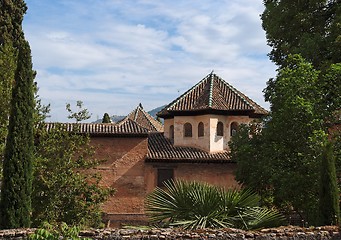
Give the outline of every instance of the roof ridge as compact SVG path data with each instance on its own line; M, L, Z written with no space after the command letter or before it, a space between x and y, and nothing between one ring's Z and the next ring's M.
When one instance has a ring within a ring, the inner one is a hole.
M209 74L202 79L196 84L188 90L173 101L173 102L166 106L166 108L167 110L177 103L179 101L188 95L191 91L197 87L203 82L208 79L211 74L211 73Z
M127 119L130 119L129 116L130 115L134 113L134 121L136 122L137 115L136 113L139 108L141 103L129 113L121 120L116 123L119 127L120 125L124 124L125 121L127 121Z
M158 122L157 120L153 118L150 114L143 109L140 109L143 111L141 111L147 119L148 119L150 123L155 129L156 130L158 131L159 128L160 127L162 126L161 122L159 127L157 127L156 125L155 127L155 123Z
M222 83L227 85L230 90L231 88L231 92L232 91L243 100L244 104L245 103L253 109L255 110L254 106L253 106L248 102L249 98L248 100L243 97L247 96L243 94L238 90L228 83L223 79L217 75L216 76ZM242 96L243 95L245 96Z
M120 121L118 122L119 126L123 124L128 120L133 121L143 128L148 129L148 131L158 131L156 132L162 131L163 127L163 126L160 122L159 126L157 125L156 124L157 121L147 112L146 112L142 106L141 102L137 107L133 110L124 118ZM143 122L138 122L141 120Z
M213 91L213 90L214 75L215 75L213 72L213 70L210 74L210 82L211 80L210 84L209 99L209 106L210 108L212 107Z
M141 111L141 108L143 111L142 104L140 103L135 110L134 122L135 120L136 122L138 115L138 111Z
M157 115L165 118L178 114L177 112L185 111L201 112L214 110L221 111L244 111L241 113L250 115L255 114L263 115L267 113L267 111L229 83L227 82L212 71L196 84L165 107L160 111L159 111Z

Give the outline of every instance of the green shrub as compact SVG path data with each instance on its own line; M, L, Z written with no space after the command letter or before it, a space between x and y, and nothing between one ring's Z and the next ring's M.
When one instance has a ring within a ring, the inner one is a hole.
M284 216L277 211L264 208L259 206L260 197L255 193L247 189L238 190L234 189L225 190L205 183L177 181L170 181L165 184L165 189L157 188L146 198L146 212L149 217L151 222L156 223L168 224L174 226L179 226L188 229L215 228L222 228L231 227L245 229L255 229L265 227L273 227L278 226L284 223Z
M51 240L68 239L77 240L81 239L79 236L80 228L77 226L69 226L65 223L63 223L59 226L55 227L48 223L43 223L43 228L37 229L34 233L29 236L29 240ZM81 238L87 240L89 239L87 238Z

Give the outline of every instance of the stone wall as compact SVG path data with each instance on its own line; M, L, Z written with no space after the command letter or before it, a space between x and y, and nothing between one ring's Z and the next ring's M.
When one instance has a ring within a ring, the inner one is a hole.
M161 239L208 239L253 240L327 240L331 239L334 240L341 239L341 235L337 226L332 226L309 228L301 228L288 226L285 227L269 229L265 229L257 231L245 231L237 229L211 230L207 230L185 231L177 229L152 229L148 230L126 229L94 229L82 231L80 233L80 238L101 239L152 239L156 240ZM13 230L0 230L0 239L26 239L28 234L33 233L35 229L17 229Z

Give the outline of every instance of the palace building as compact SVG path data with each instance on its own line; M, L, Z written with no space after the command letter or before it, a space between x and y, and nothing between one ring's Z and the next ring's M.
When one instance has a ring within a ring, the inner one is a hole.
M162 187L165 180L176 179L202 181L226 188L239 187L234 178L234 171L237 164L229 160L229 147L228 143L233 135L237 132L240 124L247 124L266 115L267 111L221 78L212 72L183 94L169 104L156 115L164 119L164 125L157 121L144 110L141 104L122 120L116 123L105 124L85 123L78 123L77 127L81 133L89 134L92 144L96 150L96 159L103 159L103 163L92 170L102 176L101 185L116 188L116 194L103 204L104 220L117 227L121 224L144 224L147 220L144 211L144 199L157 186ZM66 123L65 127L71 131L74 124ZM50 127L54 127L51 122Z

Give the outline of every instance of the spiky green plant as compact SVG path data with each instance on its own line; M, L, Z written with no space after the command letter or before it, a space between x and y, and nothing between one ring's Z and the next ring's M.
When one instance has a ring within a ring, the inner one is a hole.
M245 229L253 229L257 228L278 226L284 222L284 218L279 212L260 207L259 204L260 197L256 194L247 189L232 189L226 190L206 183L188 182L178 180L165 183L165 189L157 188L146 198L146 212L149 217L151 222L156 223L162 222L174 226L179 226L188 229L215 228L220 228L233 227Z

